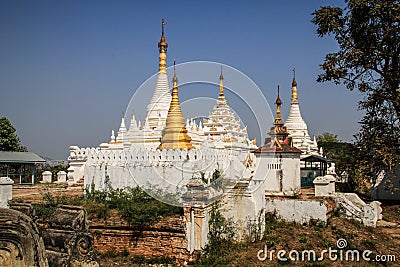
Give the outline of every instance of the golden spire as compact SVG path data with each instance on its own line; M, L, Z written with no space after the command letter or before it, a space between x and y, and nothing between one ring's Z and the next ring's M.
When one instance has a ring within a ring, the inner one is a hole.
M165 39L164 33L164 29L165 21L166 20L162 19L162 33L160 41L158 42L159 54L160 52L159 59L159 72L166 72L166 56L168 45L168 44Z
M276 117L274 121L274 127L272 127L269 134L276 140L278 144L282 141L285 140L288 135L288 133L286 127L284 126L284 122L282 118L281 117L281 109L282 101L280 97L280 89L278 84L278 94L275 104L276 102L277 107L276 112Z
M218 102L225 104L226 102L226 100L224 94L223 78L224 79L222 72L222 65L221 67L221 72L219 77L220 81L220 86L219 91Z
M278 84L278 94L275 104L276 102L277 107L276 112L276 116L274 124L277 125L283 125L284 123L282 119L281 118L281 109L282 101L280 97L280 88Z
M194 148L191 142L191 137L186 133L188 132L185 126L184 120L181 109L178 94L178 80L176 75L175 62L174 60L174 70L173 83L172 98L166 121L166 126L163 132L163 135L161 139L161 143L158 148L159 150L166 149L190 149Z
M297 85L297 83L295 77L295 68L293 69L293 73L292 90L292 96L291 103L298 103Z

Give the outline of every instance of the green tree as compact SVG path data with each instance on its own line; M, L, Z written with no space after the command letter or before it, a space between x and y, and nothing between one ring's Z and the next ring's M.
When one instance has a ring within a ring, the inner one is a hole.
M400 24L400 1L376 0L345 0L347 6L343 8L333 7L322 7L313 13L314 17L312 22L318 26L317 31L319 36L333 35L339 46L339 51L327 54L322 65L324 73L318 76L318 81L333 81L337 83L344 83L350 90L357 89L368 94L380 96L391 102L398 117L400 117Z
M348 191L354 191L359 187L357 183L353 178L355 175L355 167L357 166L356 162L358 158L358 151L355 145L351 143L345 142L339 140L337 135L325 132L317 137L318 146L323 148L325 156L336 164L336 171L339 176L344 171L351 175L349 180L349 184L345 187L344 186L340 189Z
M321 66L323 71L318 77L317 82L333 81L337 84L343 84L350 90L358 89L365 97L359 104L359 108L365 111L365 115L361 121L361 130L356 136L356 145L360 158L358 159L359 175L368 180L375 177L377 173L382 169L390 168L400 162L399 151L400 86L400 2L384 0L345 0L345 8L325 6L314 12L312 22L317 25L317 33L320 37L333 36L338 44L338 51L326 55L324 62Z
M16 132L16 130L11 123L6 117L2 117L1 119L0 117L0 151L17 151L22 152L27 151L26 147L20 145L20 141L18 137L15 132Z
M333 134L328 132L325 132L323 133L317 137L317 141L320 146L320 143L337 143L341 141L338 139L338 135Z

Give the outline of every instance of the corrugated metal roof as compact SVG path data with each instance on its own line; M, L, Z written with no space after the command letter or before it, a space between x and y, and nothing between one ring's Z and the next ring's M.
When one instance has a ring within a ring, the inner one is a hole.
M301 161L312 162L332 162L332 161L324 157L319 156L315 155L311 155L302 159L301 160Z
M14 152L4 151L0 151L0 162L3 163L30 163L41 162L45 162L45 160L34 153L30 152Z

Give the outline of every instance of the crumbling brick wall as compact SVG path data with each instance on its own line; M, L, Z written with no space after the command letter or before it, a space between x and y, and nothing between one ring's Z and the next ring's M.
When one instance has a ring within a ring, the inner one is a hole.
M132 255L148 257L161 256L175 258L180 261L186 261L190 259L190 254L187 250L187 243L185 229L185 225L182 216L174 217L163 220L152 226L144 229L131 228L127 223L115 216L110 220L104 221L94 220L91 222L90 231L94 237L94 249L98 252L103 253L111 251L118 253L125 251Z

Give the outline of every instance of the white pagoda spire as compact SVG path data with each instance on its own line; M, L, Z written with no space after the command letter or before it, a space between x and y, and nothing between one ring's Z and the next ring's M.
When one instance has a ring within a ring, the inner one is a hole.
M110 143L115 143L115 137L114 130L111 131Z
M166 56L168 45L165 39L164 30L165 21L166 20L162 19L162 33L160 41L158 42L159 54L159 67L156 86L152 97L150 102L147 107L146 122L151 129L157 128L160 124L164 128L170 104L172 97L169 89L168 78L166 68Z
M248 150L257 148L253 144L254 142L248 139L247 131L242 131L240 121L227 103L225 96L223 83L224 77L222 71L222 65L221 70L219 77L219 92L216 105L214 106L212 111L209 114L208 118L203 119L201 127L204 136L209 137L206 139L209 139L223 142L223 146L231 148L234 147L240 149Z
M307 125L303 119L300 110L297 91L297 83L294 76L292 84L292 96L289 114L285 124L289 133L291 134L298 133L302 136L300 137L308 136L309 139L309 136L307 126Z
M294 74L292 84L292 96L289 114L285 124L290 137L291 137L293 142L293 146L297 147L303 151L303 154L307 154L314 153L315 150L318 155L318 148L311 139L308 132L308 128L306 123L303 119L301 113L299 105L298 97L297 84L295 77L295 70L293 70Z
M118 134L116 140L116 142L123 142L124 140L124 136L127 131L126 128L125 124L125 120L124 115L122 115L121 120L120 129L119 127Z
M129 128L129 132L131 132L139 130L134 114L132 113L130 124Z

